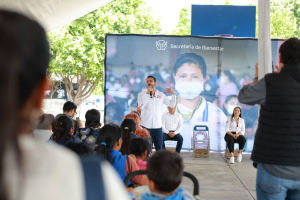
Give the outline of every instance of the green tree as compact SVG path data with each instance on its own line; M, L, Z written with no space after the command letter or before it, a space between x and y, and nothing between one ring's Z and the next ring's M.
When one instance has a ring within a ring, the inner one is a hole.
M287 39L287 38L295 36L295 31L297 26L297 22L292 11L292 4L289 3L289 1L281 0L272 0L270 3L270 26L271 38L278 38Z
M177 25L176 24L176 29L173 31L172 32L173 35L191 35L191 8L184 7L186 8L182 8L179 15L179 21Z
M299 25L297 29L297 24L299 24L300 26L300 13L298 12L299 6L299 0L271 0L270 3L270 30L271 38L287 39L287 38L291 37L295 37L299 36ZM258 9L256 9L256 37L258 37Z
M58 30L48 33L50 44L51 59L49 72L52 74L52 79L58 80L65 83L67 92L70 100L80 105L86 99L96 90L98 94L103 94L103 85L104 71L103 69L105 53L105 33L127 33L154 34L161 33L160 20L154 20L151 9L146 7L143 0L114 0L109 3L61 28Z

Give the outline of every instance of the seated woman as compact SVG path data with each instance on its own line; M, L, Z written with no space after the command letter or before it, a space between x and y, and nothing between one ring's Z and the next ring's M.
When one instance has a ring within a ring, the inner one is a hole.
M246 140L244 136L245 130L245 124L244 119L241 118L241 111L240 107L235 107L232 116L228 117L228 119L226 125L226 134L224 138L227 143L228 148L231 155L229 163L234 165L234 143L239 143L239 150L237 159L237 163L242 161L242 151L246 142Z
M80 128L77 134L76 133L76 138L77 138L86 143L87 147L91 150L94 150L95 146L96 148L97 146L96 142L99 135L99 131L101 126L100 120L101 116L99 111L95 109L91 109L87 111L85 117L86 121L85 124L85 128Z
M137 163L141 170L146 170L147 168L147 163L146 161L150 152L150 145L146 139L139 137L140 138L135 138L131 140L129 148L129 154L131 154L135 155L136 159L136 163Z
M55 130L50 138L49 142L50 141L54 141L64 146L70 142L82 142L81 140L77 139L73 136L74 129L74 125L73 121L67 116L63 115L57 119L56 124Z
M95 149L98 152L103 155L105 159L109 161L116 170L123 181L128 174L134 171L136 171L141 170L133 158L127 155L123 156L120 151L122 145L121 130L117 125L113 124L106 124L101 128L99 132L99 136L97 141L98 145ZM148 179L146 175L138 175L133 178L133 182L138 184L141 185L147 185L148 183Z
M136 124L134 120L129 118L128 119L124 119L120 127L122 131L122 144L120 152L123 154L121 155L128 155L129 148L131 140L132 139L137 137L133 132L137 131L136 130Z

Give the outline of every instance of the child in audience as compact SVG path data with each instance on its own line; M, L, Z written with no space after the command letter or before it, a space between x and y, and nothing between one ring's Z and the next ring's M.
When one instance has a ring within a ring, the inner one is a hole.
M101 128L99 132L99 136L97 141L98 145L95 149L97 151L104 156L105 159L109 161L116 170L120 176L123 181L128 174L141 169L139 167L133 158L127 155L123 156L120 151L122 145L121 130L117 125L113 124L106 124ZM140 185L148 185L148 179L146 175L138 175L133 178L133 182ZM131 184L130 182L129 185Z
M93 151L96 146L97 148L97 146L96 142L99 134L99 132L101 125L100 121L101 115L99 111L95 109L91 109L87 111L85 115L86 122L85 123L85 128L79 128L78 132L76 133L76 137L85 143L89 149Z
M137 137L134 133L136 130L136 124L134 120L132 119L124 119L120 127L122 131L122 144L120 152L123 154L121 155L128 155L130 143L132 138L137 138Z
M77 139L73 136L74 128L74 124L72 120L68 116L62 115L57 119L56 124L55 130L50 138L49 142L50 141L54 141L64 146L70 142L82 142L81 140Z
M147 165L147 172L149 179L149 188L151 192L143 194L141 197L144 200L161 200L165 199L180 200L194 200L194 197L187 191L181 188L178 188L181 182L183 174L183 164L182 159L177 153L165 150L161 150L154 153L149 159Z
M91 149L89 148L87 144L83 142L79 143L75 142L70 142L66 144L65 147L69 149L75 153L79 155L90 154L92 154L93 153Z
M150 145L146 139L142 138L135 138L131 140L129 148L129 153L135 155L136 159L136 163L137 163L141 170L146 170L147 168L147 164L146 160L148 157L150 150Z

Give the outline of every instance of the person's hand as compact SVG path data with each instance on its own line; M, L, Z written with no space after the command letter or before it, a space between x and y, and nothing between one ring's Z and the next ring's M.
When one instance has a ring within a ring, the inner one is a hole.
M239 133L237 134L236 135L236 139L242 134Z
M136 160L136 156L133 154L129 154L130 157L134 159L135 162Z
M273 72L276 73L280 73L281 69L278 65L275 65L275 67L277 71Z
M173 132L169 132L168 134L172 139L175 135L175 133Z
M171 94L175 95L175 93L173 89L172 88L171 86L170 88L166 88L165 91L167 93L173 93Z
M236 141L237 139L237 134L234 134L233 137Z
M258 61L255 66L255 77L258 77Z
M78 121L79 127L79 128L83 128L83 125L81 121L80 120Z
M127 188L127 191L130 193L135 194L133 195L137 196L140 194L138 192L134 191L132 187L128 187L130 188Z

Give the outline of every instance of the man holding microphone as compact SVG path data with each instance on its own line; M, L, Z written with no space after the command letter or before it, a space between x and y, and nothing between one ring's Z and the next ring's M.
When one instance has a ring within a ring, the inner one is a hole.
M176 94L172 88L166 88L165 91L167 93L171 93L172 95L171 101L164 93L159 91L155 89L156 84L157 85L155 77L149 75L146 80L147 90L143 91L138 94L138 106L141 110L141 125L149 130L151 136L156 150L162 149L163 138L162 127L162 113L161 113L163 103L169 107L175 107L176 99Z

